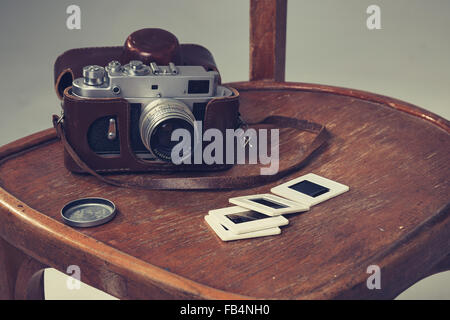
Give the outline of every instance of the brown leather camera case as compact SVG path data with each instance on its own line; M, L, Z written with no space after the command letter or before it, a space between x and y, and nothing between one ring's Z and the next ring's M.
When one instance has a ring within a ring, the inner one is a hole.
M100 172L109 172L126 171L133 172L156 171L220 170L228 168L232 165L209 165L203 164L193 165L175 165L169 162L140 160L136 157L130 145L130 104L123 98L102 99L85 99L77 97L71 94L71 85L74 78L82 77L82 68L87 65L105 65L112 60L117 60L123 63L127 63L131 60L138 59L147 64L153 62L160 64L166 64L173 62L178 65L200 65L209 70L217 70L214 60L210 52L203 47L191 44L179 44L175 36L165 30L157 29L144 29L135 32L128 37L123 47L103 47L74 49L67 51L57 58L54 69L55 75L55 88L58 96L63 99L64 120L63 125L65 137L79 157L94 170ZM106 116L117 117L117 128L120 134L120 154L116 156L105 156L99 155L92 151L88 143L87 134L90 126L96 120ZM224 133L227 128L235 129L238 125L239 107L239 93L234 89L230 88L235 95L228 97L222 97L213 99L207 104L203 124L203 131L214 127ZM65 165L71 172L84 172L65 149Z
M173 171L196 170L219 170L229 168L231 165L209 165L203 164L193 165L175 165L169 162L159 161L148 161L137 159L130 145L130 104L124 99L85 99L77 97L71 94L71 86L64 91L64 101L63 105L64 115L64 131L67 140L78 155L82 159L94 170L99 172L128 171L142 172L147 171ZM88 144L87 135L89 128L94 121L101 117L116 117L118 131L120 135L120 155L107 157L94 153ZM238 124L239 94L235 89L229 88L234 92L234 96L213 99L207 104L203 124L203 131L214 127L224 133L227 128L236 128ZM65 151L65 165L70 171L79 172L84 171L77 165L69 154Z

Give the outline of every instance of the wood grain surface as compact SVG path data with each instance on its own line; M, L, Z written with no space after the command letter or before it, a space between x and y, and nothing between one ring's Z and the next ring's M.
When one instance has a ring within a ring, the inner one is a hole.
M241 112L247 121L256 121L273 114L296 117L325 124L332 136L327 146L300 171L276 183L252 189L224 192L141 191L107 186L89 176L72 174L64 168L62 146L50 130L1 148L0 187L0 237L42 263L65 272L68 265L80 265L82 280L119 298L243 298L247 297L284 299L325 298L392 298L429 273L450 252L449 185L450 167L450 127L448 121L409 104L385 97L348 89L296 83L251 82L233 84L241 92ZM203 218L209 210L229 206L228 197L269 192L271 187L310 172L350 185L349 192L314 207L305 213L288 216L290 224L282 229L282 235L224 243L210 230ZM62 224L59 211L65 203L78 198L100 196L114 201L120 213L109 224L87 229L71 228ZM280 136L281 168L289 163L293 156L311 136L282 129ZM382 274L382 290L367 290L367 267L373 264L380 265ZM220 174L239 175L244 171L260 170L258 166L244 165ZM120 175L121 179L129 179L134 175Z

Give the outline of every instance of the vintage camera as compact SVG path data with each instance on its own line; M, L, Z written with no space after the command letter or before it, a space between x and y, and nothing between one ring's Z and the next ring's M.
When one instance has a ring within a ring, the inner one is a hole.
M201 66L176 66L173 62L166 66L160 66L153 62L147 65L138 60L133 60L123 66L117 61L112 61L105 67L90 65L83 68L83 76L74 80L72 87L72 94L77 97L86 99L113 98L119 97L127 100L130 104L130 145L137 157L146 160L156 160L171 161L171 150L177 142L171 141L171 134L176 129L182 128L188 130L194 138L194 131L197 130L195 121L203 121L207 104L211 100L215 98L233 96L232 90L218 84L219 76L218 71L209 71ZM87 134L87 140L90 147L94 152L100 155L109 156L120 154L120 142L117 132L117 117L103 117L98 119L91 125ZM200 142L191 139L193 144ZM190 154L180 155L187 158ZM200 132L195 135L200 137Z
M171 161L171 152L176 141L170 141L175 129L186 129L194 136L211 128L217 129L225 135L226 129L236 129L241 123L239 119L239 93L233 88L221 85L220 75L212 55L206 48L195 44L180 44L175 36L166 30L154 28L145 28L129 34L123 46L79 48L71 49L58 56L54 66L54 82L57 95L62 101L63 120L54 120L54 124L64 136L64 163L67 169L73 172L86 172L86 166L98 172L147 172L200 171L223 170L232 166L225 162L227 154L223 153L223 161L212 164L194 161L177 164ZM191 157L194 146L204 147L204 142L193 139L190 148L183 148L182 158Z

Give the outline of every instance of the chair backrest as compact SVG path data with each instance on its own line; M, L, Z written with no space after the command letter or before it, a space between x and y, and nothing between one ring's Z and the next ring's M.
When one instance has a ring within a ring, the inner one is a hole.
M250 76L249 74L250 81L263 80L270 80L282 82L285 80L286 31L287 0L250 0Z

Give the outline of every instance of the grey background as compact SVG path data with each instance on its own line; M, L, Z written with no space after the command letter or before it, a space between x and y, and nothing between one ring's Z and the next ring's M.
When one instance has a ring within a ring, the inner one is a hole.
M153 0L40 1L2 0L0 14L0 90L2 97L0 120L0 146L51 126L51 114L59 112L59 104L53 89L53 63L57 56L67 49L86 46L121 45L128 34L143 27L159 27L173 32L182 43L196 43L207 47L214 55L224 82L247 80L249 67L248 0L193 0L189 1ZM450 119L450 42L447 37L450 27L450 0L399 0L393 1L377 0L289 0L288 12L286 81L319 83L360 89L394 97L417 105ZM422 281L401 296L405 298L450 298L450 276L447 272ZM46 277L48 298L104 297L87 288L77 292L65 290L65 282L52 271ZM382 30L369 31L366 27L366 7L374 3L381 7ZM74 3L81 7L81 30L67 30L66 25L66 7Z

